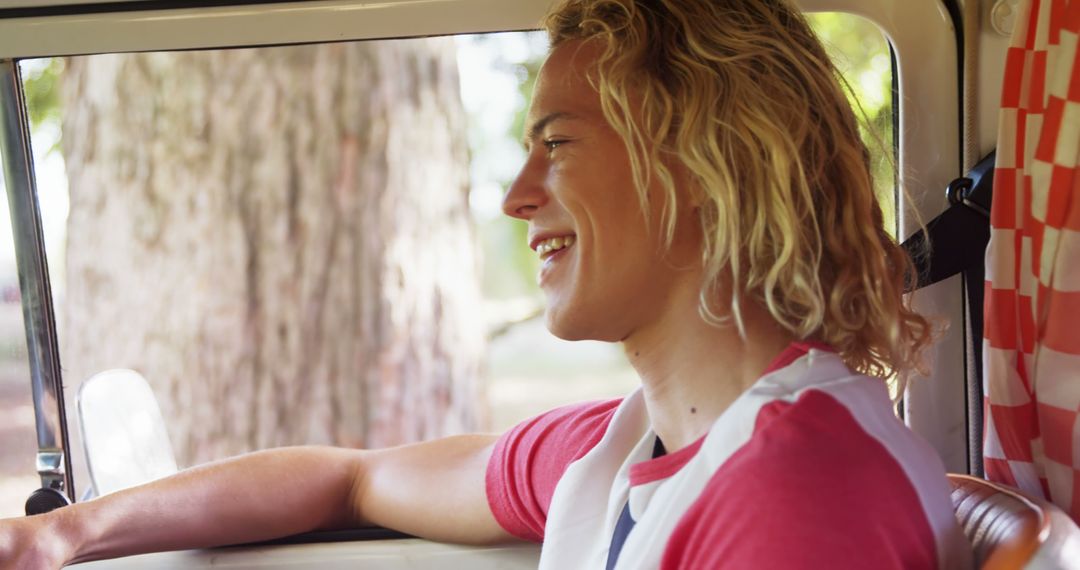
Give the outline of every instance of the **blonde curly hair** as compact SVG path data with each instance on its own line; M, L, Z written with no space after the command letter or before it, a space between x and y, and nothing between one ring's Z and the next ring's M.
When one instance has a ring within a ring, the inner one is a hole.
M920 355L933 336L931 324L907 305L903 291L914 274L910 258L884 230L882 212L874 196L868 150L859 136L858 121L845 96L842 79L801 13L781 0L565 0L555 5L544 22L553 48L575 39L598 44L601 52L590 80L599 93L605 118L626 142L638 196L645 205L646 189L657 182L666 195L661 220L669 244L674 233L677 190L669 159L674 156L690 175L704 233L704 281L699 310L706 321L719 326L732 323L743 331L741 308L746 301L760 303L778 323L796 337L830 343L853 370L887 379L898 378L900 390L909 372L922 369ZM721 294L719 284L731 279L730 296Z

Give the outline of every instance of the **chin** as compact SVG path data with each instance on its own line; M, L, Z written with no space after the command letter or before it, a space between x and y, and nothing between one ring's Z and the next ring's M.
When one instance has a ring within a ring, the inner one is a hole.
M574 341L590 340L605 342L620 342L625 336L613 330L606 330L614 327L598 326L597 319L581 311L563 310L549 307L545 312L547 329L555 336L563 340Z

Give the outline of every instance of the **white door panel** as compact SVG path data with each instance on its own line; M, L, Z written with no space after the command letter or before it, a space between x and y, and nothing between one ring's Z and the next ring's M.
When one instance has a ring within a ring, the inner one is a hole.
M286 570L291 568L304 569L317 568L327 570L341 569L388 570L441 570L451 568L478 570L516 570L535 569L539 561L539 546L534 544L517 544L487 547L465 547L432 542L419 539L375 540L373 541L271 546L236 547L150 554L119 559L79 564L67 567L84 570L180 570L210 568Z

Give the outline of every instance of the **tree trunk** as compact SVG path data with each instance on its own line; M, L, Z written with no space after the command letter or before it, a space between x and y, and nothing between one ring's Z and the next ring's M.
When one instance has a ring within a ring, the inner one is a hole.
M475 239L468 211L468 154L453 40L429 39L218 51L91 56L69 59L64 77L63 147L70 184L66 284L61 341L66 380L70 386L106 368L132 368L146 375L159 398L180 464L190 464L258 448L307 443L378 447L477 429L483 422L478 370L483 349Z

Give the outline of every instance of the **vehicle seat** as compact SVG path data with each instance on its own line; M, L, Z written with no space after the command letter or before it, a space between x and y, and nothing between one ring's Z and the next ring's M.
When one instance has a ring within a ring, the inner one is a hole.
M87 498L92 498L144 483L176 473L178 469L171 444L159 406L151 388L140 374L132 370L116 369L99 373L83 382L78 393L78 417L91 483Z
M1032 498L1015 489L966 475L948 474L952 488L951 496L956 516L965 534L972 543L976 567L985 570L1032 568L1080 568L1080 528L1060 509L1044 500Z

